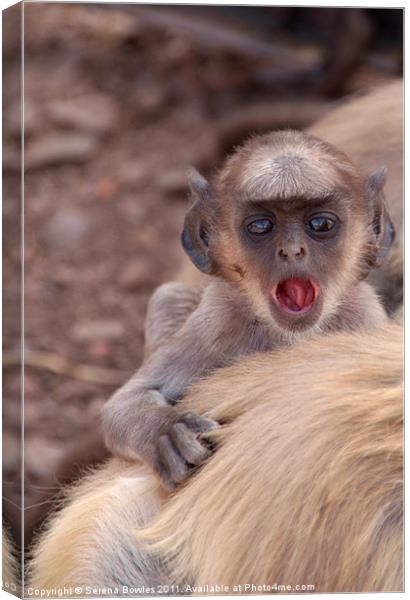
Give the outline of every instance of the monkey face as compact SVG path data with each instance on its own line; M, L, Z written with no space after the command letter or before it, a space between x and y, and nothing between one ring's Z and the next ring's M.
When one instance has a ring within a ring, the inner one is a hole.
M314 136L297 131L282 131L251 138L229 158L221 171L210 184L196 173L191 179L191 190L194 201L186 216L182 240L183 246L193 262L203 272L219 276L229 281L238 281L250 299L256 314L286 332L301 332L320 325L335 312L342 302L353 302L349 296L352 286L366 276L371 267L380 266L394 238L394 231L384 204L383 188L386 172L381 168L365 181L346 155Z
M234 225L236 232L235 236L239 241L240 249L238 257L243 275L243 284L251 296L259 295L259 305L263 303L271 318L282 329L294 331L302 331L313 326L319 322L322 314L327 290L338 277L338 273L345 269L345 240L349 216L335 195L325 199L314 199L309 201L304 198L278 199L253 203L245 203Z

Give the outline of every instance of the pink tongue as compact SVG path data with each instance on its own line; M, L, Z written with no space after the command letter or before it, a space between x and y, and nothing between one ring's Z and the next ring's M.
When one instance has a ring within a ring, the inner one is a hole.
M308 306L311 305L314 299L314 290L309 280L299 279L287 279L278 286L278 295L280 300L290 309L295 311L299 311Z

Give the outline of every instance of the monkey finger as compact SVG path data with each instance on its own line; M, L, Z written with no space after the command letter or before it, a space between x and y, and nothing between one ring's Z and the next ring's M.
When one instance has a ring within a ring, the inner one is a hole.
M155 473L159 478L162 484L167 490L171 492L175 490L177 486L177 485L171 478L168 472L160 462L155 468Z
M159 439L159 453L162 465L165 469L165 471L172 481L178 483L184 480L188 474L189 468L187 463L172 443L168 435L162 435Z
M186 461L196 466L202 464L203 462L210 454L209 450L199 441L196 434L183 423L177 423L170 429L170 434L172 441Z
M195 432L200 433L205 433L216 429L220 427L219 423L207 417L201 416L191 412L187 412L182 416L180 420L188 427Z

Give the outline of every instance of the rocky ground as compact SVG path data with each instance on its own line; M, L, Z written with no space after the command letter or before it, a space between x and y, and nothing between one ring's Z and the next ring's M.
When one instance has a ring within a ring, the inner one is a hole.
M273 68L262 47L253 41L246 52L237 50L243 43L243 28L238 29L240 41L209 36L209 30L191 33L166 22L144 18L131 10L88 5L25 5L25 118L24 259L25 263L24 310L26 366L25 373L25 432L26 506L35 505L61 460L85 437L98 429L100 408L115 388L135 370L142 358L144 312L154 287L175 275L183 258L178 239L186 203L186 167L191 163L206 173L215 168L222 156L251 131L284 126L302 127L325 113L336 99L308 87L298 90L284 81L278 63ZM20 296L19 167L20 107L16 99L19 67L17 42L11 40L5 50L9 66L5 75L4 287L4 491L7 508L19 503L20 370L18 365ZM343 94L383 82L397 74L396 55L389 50L360 66L346 85ZM320 55L320 46L278 34L276 45L291 69L310 68Z

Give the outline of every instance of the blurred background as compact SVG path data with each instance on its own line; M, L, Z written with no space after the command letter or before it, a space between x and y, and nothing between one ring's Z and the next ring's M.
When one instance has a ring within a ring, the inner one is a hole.
M62 462L88 439L97 456L100 407L113 391L133 373L142 359L144 316L148 299L157 284L174 277L183 261L178 238L186 205L186 167L191 164L206 174L216 168L227 153L251 133L286 127L305 128L349 95L363 93L402 74L403 10L393 9L109 5L57 4L26 4L24 8L25 48L25 247L25 496L27 525L49 504L49 496L58 490ZM3 479L4 508L9 521L17 531L20 496L20 295L20 174L20 69L19 30L20 8L11 8L3 19L4 39L4 189L3 200L4 261L3 274L4 400Z

